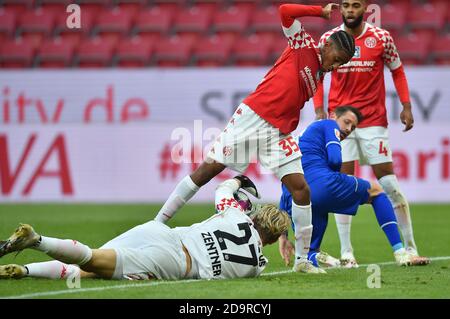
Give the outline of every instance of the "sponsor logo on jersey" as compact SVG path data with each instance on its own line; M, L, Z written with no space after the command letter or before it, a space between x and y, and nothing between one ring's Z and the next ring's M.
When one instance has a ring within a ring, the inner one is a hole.
M309 96L312 97L317 90L316 84L313 77L311 69L307 66L305 66L303 70L300 70L300 73L306 85Z
M223 154L226 156L228 156L232 154L233 149L229 146L225 146L224 148L223 146Z
M377 40L373 37L367 37L364 42L366 47L372 49L370 48L375 48L376 44L377 44Z
M361 47L359 46L355 46L355 52L353 57L356 58L361 58Z
M343 67L373 67L376 65L376 61L350 61L344 65L340 66Z
M335 128L334 130L335 136L336 136L339 141L340 139L340 131L339 130Z

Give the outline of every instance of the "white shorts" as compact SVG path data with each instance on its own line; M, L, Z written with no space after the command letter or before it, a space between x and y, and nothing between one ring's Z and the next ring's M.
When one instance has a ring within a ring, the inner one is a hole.
M181 279L185 277L186 267L186 257L182 249L182 244L179 236L169 227L159 222L151 221L144 224L137 226L113 239L101 247L101 249L114 249L116 253L116 268L112 279L149 279L152 277L169 280L174 279Z
M301 153L297 143L294 139L291 134L283 134L276 128L256 114L252 109L245 104L241 103L223 132L219 135L208 154L207 157L221 163L237 172L244 173L250 163L259 161L262 166L271 171L280 179L286 175L294 173L304 173L301 164Z
M383 163L392 162L392 153L389 144L388 133L388 129L384 127L377 126L373 127L361 128L356 128L345 140L341 141L342 151L342 162L348 162L358 160L361 165L374 165Z

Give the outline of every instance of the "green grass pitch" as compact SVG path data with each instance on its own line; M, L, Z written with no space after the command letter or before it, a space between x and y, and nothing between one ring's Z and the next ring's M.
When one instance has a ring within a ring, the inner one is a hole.
M326 275L310 275L294 273L282 263L277 244L265 248L265 255L270 259L264 275L258 278L211 281L196 280L190 281L116 281L89 279L81 280L81 289L69 289L64 280L50 280L27 278L20 280L0 280L0 298L20 297L29 298L172 298L183 299L208 298L233 299L250 298L254 299L265 298L416 298L450 298L450 204L446 205L411 205L415 237L421 254L431 257L436 257L429 266L403 268L393 264L393 256L387 240L377 224L374 214L369 206L362 207L354 219L352 226L352 240L357 258L362 266L358 269L330 269ZM64 238L76 239L94 248L123 232L154 217L160 205L72 205L2 204L0 208L0 239L6 239L20 222L32 224L38 232L48 236ZM208 217L213 211L213 205L201 205L189 204L181 210L169 224L171 226L188 225ZM28 250L16 256L10 255L1 258L0 264L17 263L21 264L49 260L47 256L39 252ZM330 223L322 245L323 250L334 256L339 257L339 243L334 219L331 215ZM367 278L372 274L367 271L367 264L381 264L381 288L367 288Z

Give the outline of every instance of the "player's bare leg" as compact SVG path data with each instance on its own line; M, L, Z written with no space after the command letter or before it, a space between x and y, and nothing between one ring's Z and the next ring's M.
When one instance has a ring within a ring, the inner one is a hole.
M190 176L187 176L180 181L173 192L170 195L168 199L160 210L154 220L165 223L176 214L176 213L185 203L191 199L202 186L206 184L225 169L225 165L211 160L206 159Z
M415 256L419 256L415 242L413 232L411 217L408 203L406 198L400 190L400 187L397 179L394 173L392 162L371 165L374 173L390 200L394 209L405 246L407 252Z
M316 267L308 260L308 256L313 228L312 223L312 216L309 186L301 173L293 174L285 175L281 180L283 184L287 187L292 196L292 217L295 227L295 263L293 268L295 272L316 273L324 273L325 271Z
M353 248L351 242L351 229L352 215L334 214L340 240L341 248L341 266L347 268L357 268L358 265L354 256ZM341 169L341 173L349 175L354 175L355 167L354 161L342 163Z

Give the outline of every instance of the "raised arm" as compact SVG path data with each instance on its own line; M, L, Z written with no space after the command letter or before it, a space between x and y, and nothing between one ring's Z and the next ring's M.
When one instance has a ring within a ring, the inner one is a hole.
M228 207L232 207L239 208L239 205L235 199L233 194L241 187L241 183L238 179L229 179L223 182L217 186L215 194L215 202L216 210L220 212L224 210Z
M284 4L279 7L279 11L281 18L283 27L290 28L294 22L296 18L307 16L312 16L323 17L323 10L321 6L312 6L296 4Z
M297 18L308 16L315 16L329 19L330 16L333 9L338 7L338 4L331 3L323 8L320 6L312 6L296 4L284 4L279 7L279 13L281 18L284 35L288 38L291 48L295 49L312 46L311 41L311 37L305 31L302 24Z

